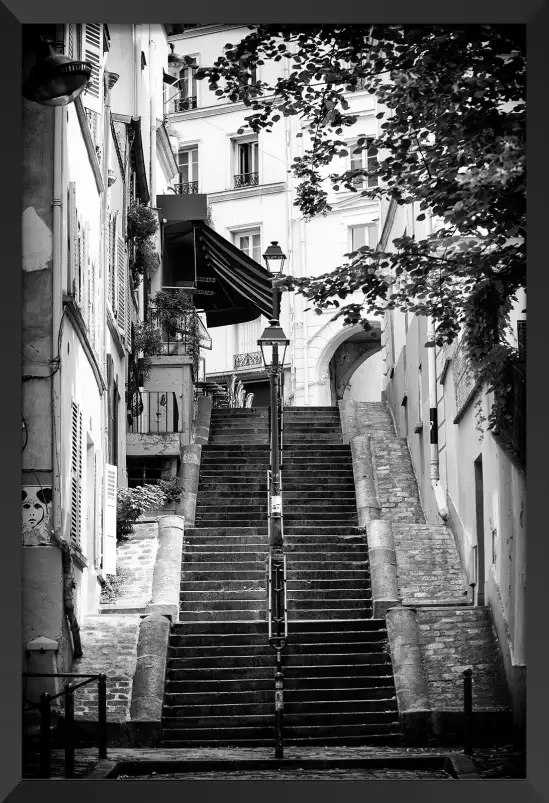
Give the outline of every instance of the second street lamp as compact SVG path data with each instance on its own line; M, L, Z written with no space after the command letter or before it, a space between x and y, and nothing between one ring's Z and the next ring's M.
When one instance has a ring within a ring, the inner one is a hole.
M266 250L264 257L268 269L273 279L273 316L258 342L264 363L270 377L270 464L268 512L269 520L269 552L267 574L268 590L268 614L269 643L276 653L275 686L275 758L283 758L283 686L282 653L287 643L286 585L286 566L283 548L282 507L282 492L280 472L281 452L280 424L282 408L281 379L283 374L285 353L289 342L279 323L281 291L275 284L276 276L281 274L286 258L278 244L275 240Z

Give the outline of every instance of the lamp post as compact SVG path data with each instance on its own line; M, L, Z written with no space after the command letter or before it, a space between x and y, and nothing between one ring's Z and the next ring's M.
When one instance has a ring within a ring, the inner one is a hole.
M283 547L282 508L282 494L280 472L280 416L282 409L281 382L285 355L289 341L279 324L281 291L275 284L276 277L281 274L286 258L277 242L273 241L263 256L273 280L273 317L258 341L264 364L270 379L270 465L268 510L269 520L269 553L267 573L269 610L268 610L269 644L276 651L275 686L275 758L283 758L283 690L282 651L287 643L286 592L286 568Z
M42 53L30 72L28 79L23 86L23 95L28 99L45 106L64 106L73 102L87 88L92 72L92 64L85 61L76 61L62 54L56 53L50 41L43 39L41 43Z

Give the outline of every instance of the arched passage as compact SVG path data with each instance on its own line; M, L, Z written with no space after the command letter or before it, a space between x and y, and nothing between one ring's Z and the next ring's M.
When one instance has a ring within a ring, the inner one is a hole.
M368 357L381 349L380 321L370 320L371 330L365 331L361 324L344 327L340 319L328 323L319 330L309 343L309 375L313 374L309 383L309 404L316 406L336 405L338 397L343 398L342 381L348 383L352 375Z

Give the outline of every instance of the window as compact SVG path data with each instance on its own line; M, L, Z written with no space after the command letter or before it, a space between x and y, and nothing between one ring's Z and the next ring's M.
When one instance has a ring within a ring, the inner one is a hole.
M257 84L257 65L249 66L247 62L248 60L244 57L240 59L239 65L241 70L246 70L246 74L243 80L246 84L253 86Z
M235 187L238 188L250 186L255 186L259 184L259 175L258 144L257 140L237 143L236 148L236 165L237 173L235 176Z
M374 250L377 246L378 238L378 228L376 224L354 226L350 227L350 243L351 251L356 251L361 247L367 245Z
M179 75L178 87L180 91L179 95L174 101L174 112L179 112L191 110L197 108L197 84L195 75L196 67L185 66L180 70Z
M356 81L350 79L347 85L347 91L366 91L366 77L356 77L355 73L358 69L362 69L364 65L362 61L355 62L347 61L342 61L341 65L342 69L351 71L353 76ZM349 89L350 85L354 88Z
M187 194L198 193L198 147L183 149L179 151L178 156L180 183L177 188L180 193Z
M366 147L356 154L356 142L350 146L350 170L366 169L369 171L376 171L378 163L377 156L370 153L370 140ZM367 176L361 175L355 177L352 181L353 186L358 189L361 189L378 185L378 177L374 175Z
M257 262L261 264L261 252L260 233L259 229L254 229L235 233L235 243L238 248Z

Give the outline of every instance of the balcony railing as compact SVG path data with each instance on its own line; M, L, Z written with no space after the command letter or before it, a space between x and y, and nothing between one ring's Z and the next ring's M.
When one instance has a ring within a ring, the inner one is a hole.
M178 98L174 100L174 113L181 112L192 110L197 108L197 96L191 96L183 98Z
M511 389L507 401L505 409L499 417L496 426L496 434L504 446L513 453L523 468L526 462L526 379L525 372L521 367L514 364L509 365L508 384Z
M177 316L167 316L165 311L158 310L151 306L148 312L148 323L150 327L159 331L161 340L158 346L157 355L184 355L193 356L193 352L196 348L197 337L195 324L196 312L191 312Z
M141 413L133 418L130 429L131 434L153 434L177 432L179 418L177 400L175 392L141 390L140 395L143 406Z
M259 186L259 172L254 172L252 173L247 173L236 175L234 176L235 184L235 188L242 188L252 186Z
M198 189L198 181L190 182L178 184L174 185L174 188L178 194L197 194L199 190Z
M245 353L239 354L234 355L234 368L237 369L249 367L262 366L262 361L261 352L253 352L249 353Z

